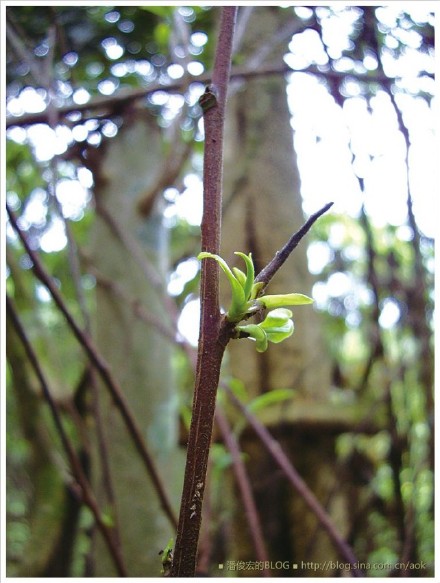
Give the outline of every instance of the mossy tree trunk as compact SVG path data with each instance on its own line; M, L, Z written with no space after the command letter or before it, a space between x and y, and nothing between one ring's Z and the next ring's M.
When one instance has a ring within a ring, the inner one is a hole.
M231 264L241 267L240 260L233 256L234 251L252 252L257 271L267 264L274 254L304 222L299 179L286 94L286 81L282 75L253 79L238 87L228 104L222 256ZM329 510L342 533L346 530L347 500L337 490L337 478L334 471L335 458L333 424L335 412L328 402L330 383L329 359L325 352L319 316L310 305L294 309L295 331L293 337L278 345L270 345L267 352L259 354L249 340L233 341L229 347L227 361L231 375L243 381L249 393L254 396L274 389L290 388L295 390L295 397L266 412L269 424L303 477L324 505L330 500ZM319 528L314 517L278 470L259 442L250 433L245 435L242 444L250 459L248 467L260 513L271 559L297 561L301 567L291 574L300 574L302 561L321 561L335 559L337 555L327 537ZM269 293L301 292L310 295L313 283L307 267L306 242L302 242L270 284ZM285 23L285 13L278 8L267 7L254 10L249 23L242 53L249 55L262 40L271 38ZM230 548L230 559L255 560L241 512L236 512L236 537ZM282 58L288 47L280 45L271 54L271 64L283 65ZM303 569L302 574L316 575L331 574L329 570L316 573Z
M161 297L165 292L148 280L138 260L99 214L94 227L92 260L104 280L97 280L96 342L120 384L145 438L177 514L183 468L183 454L177 448L177 397L171 369L171 344L157 330L140 320L129 303L122 300L102 281L114 282L121 286L128 297L134 299L152 315L167 320ZM160 209L154 207L147 217L141 216L138 209L139 197L154 182L161 158L161 143L159 130L155 121L147 119L144 114L129 121L108 145L100 161L95 192L97 203L117 224L131 241L165 281L167 240ZM161 566L159 552L175 534L162 510L156 493L119 414L104 388L99 385L99 403L116 503L116 521L120 528L122 549L129 575L133 577L159 576ZM102 541L97 535L94 559L95 576L114 576L113 567ZM94 481L99 489L101 501L107 503L102 462L96 454L94 468Z
M15 488L21 492L21 500L26 500L29 505L28 511L23 518L23 528L29 531L29 536L17 563L8 565L8 575L22 577L36 576L41 577L55 576L62 577L68 576L71 557L72 544L62 537L68 532L75 534L79 505L70 494L68 487L53 460L53 438L58 436L47 429L48 424L52 430L51 423L39 394L39 387L34 377L21 344L7 321L7 353L10 369L14 382L14 395L8 395L8 409L10 415L15 414L19 421L20 430L13 435L17 441L26 440L26 470L17 472L14 467L8 468L7 495L12 497L15 493L10 491ZM7 526L17 531L17 520L8 525L8 520ZM61 555L63 559L61 563L57 560ZM70 509L74 513L69 515Z

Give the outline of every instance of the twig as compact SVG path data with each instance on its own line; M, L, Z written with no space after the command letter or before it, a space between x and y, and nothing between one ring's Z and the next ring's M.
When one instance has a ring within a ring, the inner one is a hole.
M255 279L255 283L264 282L265 286L267 285L302 239L307 233L318 218L326 212L334 203L330 202L317 212L311 215L304 225L296 232L282 248L281 250L277 251L273 258L259 273Z
M180 343L176 338L176 333L172 328L165 324L160 317L149 311L148 312L139 299L132 296L128 293L120 283L103 275L102 272L93 266L89 266L88 271L96 280L98 284L116 296L127 305L131 307L132 313L141 319L147 324L151 326L165 338L174 343Z
M239 445L233 434L226 417L221 409L217 407L215 418L223 440L232 457L234 472L245 510L249 523L249 529L254 545L257 559L263 563L269 560L256 507L244 464L240 455ZM174 332L167 327L152 314L146 311L139 301L129 296L117 282L110 280L104 276L95 267L89 267L89 271L96 278L98 283L116 295L128 305L136 315L148 325L151 325L169 341L182 347L194 371L196 367L195 350L184 338L180 341L176 339L177 327L177 319L173 322L176 332ZM264 576L270 576L270 571L264 567L263 572Z
M240 410L273 458L307 505L314 514L327 533L341 555L350 565L354 576L362 578L363 574L356 566L358 561L349 545L345 542L336 530L331 518L293 466L277 441L271 435L267 429L252 415L227 386L224 387L229 397L235 406Z
M38 255L30 246L25 235L18 225L14 214L8 205L6 205L8 215L12 226L19 236L28 255L32 261L34 273L47 289L69 325L81 346L99 373L105 385L109 390L116 406L119 410L157 492L161 505L172 525L176 528L177 522L173 510L152 457L147 448L141 431L131 411L121 388L111 373L109 365L99 353L89 336L81 330L67 308L63 299L55 284L47 273Z
M222 409L218 406L216 412L216 421L220 429L223 440L231 455L238 487L239 488L244 509L248 522L250 534L252 538L255 549L257 560L260 561L265 565L269 563L269 559L264 539L260 521L248 475L243 462L239 445L237 440ZM265 577L270 577L271 573L268 567L265 566L262 572Z
M138 203L137 207L139 212L143 217L147 217L151 211L155 201L162 191L173 184L179 176L185 163L193 150L193 142L182 143L176 148L176 144L172 144L169 155L165 159L161 170L153 185L144 192Z
M108 116L115 110L142 99L158 91L181 91L188 83L186 79L165 85L159 82L151 84L148 89L142 88L130 90L122 90L115 95L104 97L96 97L84 104L70 104L57 108L59 118L63 119L63 123L67 122L66 117L70 114L94 112L94 117ZM300 71L296 71L287 65L280 67L271 65L257 69L249 69L245 67L237 67L232 70L230 78L232 79L261 77L273 75L281 75L298 72L314 74L324 78L340 80L349 77L354 77L369 83L391 83L400 78L389 78L384 75L358 74L349 74L331 70L325 71L320 70L314 65ZM38 123L44 123L48 121L48 112L47 110L38 113L24 114L20 116L8 116L6 120L6 128L17 126L26 126ZM207 84L211 82L211 76L207 73L191 79L195 82Z
M48 404L63 447L68 458L72 473L81 489L82 497L83 502L89 507L95 519L97 525L108 547L111 556L113 560L119 576L124 577L128 575L123 560L119 546L116 543L114 535L111 528L104 523L102 515L89 482L85 474L80 461L71 443L63 426L57 406L39 363L37 356L32 347L21 323L11 299L6 295L6 301L8 314L14 326L16 332L24 348L30 363L33 368L40 383L43 395Z
M28 66L33 79L38 86L42 81L42 74L43 72L36 61L32 56L31 50L27 49L24 42L14 28L9 18L6 23L6 36L12 47L19 59L22 59L24 63Z
M221 363L225 348L230 336L226 334L220 335L221 316L219 308L219 274L216 262L207 260L202 267L201 280L201 321L192 418L189 436L184 482L174 557L171 573L173 577L193 577L195 572L197 549L201 523L201 511L206 480L206 476ZM204 165L204 207L201 230L202 250L218 254L220 245L223 156L223 138L226 95L229 78L234 27L237 7L226 6L222 8L220 27L213 72L213 90L216 94L216 104L204 112L205 140Z
M216 421L225 444L233 457L235 473L240 490L245 491L247 486L243 486L243 482L248 482L247 476L240 476L241 472L238 468L236 462L237 459L244 472L246 471L241 461L240 457L235 455L237 444L234 438L230 439L230 430L227 426L227 421L221 409L217 407L216 414ZM264 539L258 535L258 518L255 511L254 517L252 519L253 509L249 508L245 499L248 498L247 494L242 494L244 507L248 508L247 513L249 519L250 529L254 542L259 560L268 560L259 557L263 556L260 550L257 550L257 543L262 549L264 546ZM257 432L257 436L267 448L271 456L276 460L280 449L277 441L267 432ZM140 306L136 306L136 302L131 300L124 294L124 298L133 308L141 319L145 320L146 324L152 324L150 317ZM260 425L259 421L256 418L250 411L244 409L242 404L234 399L234 403L242 412L246 411L246 418L252 427ZM317 500L315 500L315 505L309 505L310 510L314 513L318 520L322 525L320 518L325 511ZM186 340L182 340L182 344L194 369L194 359L191 354L195 350ZM92 272L103 285L107 285L113 291L118 294L123 291L113 286L110 286L110 282L101 281L101 276L93 269ZM169 331L158 327L157 330L162 333L164 337L175 343L177 342L176 338L169 334ZM285 463L292 467L293 476L299 476L290 461L286 457ZM337 533L333 536L343 545L348 546ZM222 387L232 394L226 384L222 382ZM314 497L307 486L303 481L302 486L309 491L311 496ZM351 554L352 564L356 563L356 558ZM341 551L341 556L346 560L348 557ZM301 496L304 494L301 489L297 489ZM254 502L249 497L251 507ZM286 466L282 465L280 469L284 470ZM266 444L269 438L270 444ZM334 544L339 548L337 542ZM173 323L177 326L177 322ZM293 484L296 489L295 483Z

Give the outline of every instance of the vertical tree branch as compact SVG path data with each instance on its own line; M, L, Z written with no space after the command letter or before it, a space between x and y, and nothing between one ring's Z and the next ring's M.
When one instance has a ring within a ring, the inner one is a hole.
M175 552L171 575L175 577L192 577L195 573L197 549L201 523L201 514L217 393L222 358L228 339L225 327L221 327L221 316L219 308L219 275L217 263L211 260L203 261L201 277L201 321L192 418L189 436L188 450ZM227 88L229 79L234 27L237 7L222 7L219 36L216 51L212 80L215 99L214 106L204 111L205 142L203 183L204 187L204 208L202 222L201 242L202 250L218 254L220 245L221 224L224 118Z

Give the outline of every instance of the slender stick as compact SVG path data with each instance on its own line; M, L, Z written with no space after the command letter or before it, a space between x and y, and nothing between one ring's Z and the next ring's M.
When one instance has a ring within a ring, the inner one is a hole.
M114 235L127 250L138 264L146 279L151 285L164 305L165 312L169 317L171 321L177 320L179 314L175 302L168 295L163 293L165 284L160 274L152 263L148 259L135 238L122 227L117 219L101 204L97 204L96 210Z
M246 515L250 534L254 545L257 560L263 564L262 572L264 577L272 577L269 567L269 558L266 547L257 508L248 475L242 458L239 444L222 409L218 406L216 412L216 421L220 429L223 440L231 455L237 484L240 492L244 510Z
M123 577L127 576L127 572L120 549L116 542L112 529L108 527L102 519L102 515L89 482L85 474L80 461L71 443L62 423L58 408L48 384L39 363L37 356L32 347L18 316L14 306L10 298L6 295L6 301L8 314L14 326L16 332L24 348L30 363L33 368L40 383L43 395L48 404L63 447L66 453L73 475L81 490L82 498L83 502L89 507L95 519L97 525L108 547L111 556L113 560L119 576Z
M338 533L331 518L325 510L291 463L279 444L272 436L268 430L252 415L227 386L224 386L232 402L240 410L273 458L307 505L315 515L319 522L326 531L343 559L347 561L354 576L363 578L363 574L357 566L359 564L351 548L342 537Z
M197 551L201 522L201 511L206 480L206 476L221 363L226 345L230 337L226 332L226 327L221 327L221 316L219 308L219 275L217 262L209 260L202 264L201 285L201 314L200 333L193 408L181 505L174 557L171 573L172 577L193 577L195 573ZM224 116L232 50L233 34L237 9L236 7L227 6L222 8L219 35L213 72L214 105L204 112L205 141L204 164L204 209L202 221L202 250L218 254L220 245L222 188Z
M302 239L307 233L318 218L333 206L333 202L330 202L317 212L311 215L305 223L289 240L275 255L271 261L265 266L255 278L255 282L264 282L266 286L281 267L295 248L296 248Z
M84 104L69 104L57 108L59 116L63 119L63 123L69 123L66 117L73 112L82 114L82 122L88 114L97 117L108 114L112 111L117 110L136 101L141 100L157 91L182 91L187 85L189 79L186 78L165 86L160 82L150 84L148 88L139 88L121 91L109 97L96 97ZM231 72L230 79L249 79L274 75L283 75L297 72L286 64L281 66L277 65L269 65L262 67L234 67ZM7 115L6 128L17 126L21 127L41 123L48 123L48 112L47 110L37 113L27 113L20 116ZM333 79L340 81L346 77L346 73L332 70L326 71L320 71L317 66L313 65L300 71L302 72L314 74L322 78ZM356 73L357 79L389 85L400 77L391 78L381 74L371 75L370 70L367 74ZM211 78L208 73L193 78L199 83L211 83Z
M82 331L69 311L58 289L51 278L47 273L38 255L30 246L26 236L19 226L14 214L8 205L6 205L9 218L12 226L20 238L25 249L33 264L33 270L36 276L48 290L59 309L63 315L81 346L99 373L105 385L109 390L116 406L120 412L129 432L153 483L163 508L172 525L176 528L177 522L173 510L152 457L147 448L141 431L131 411L121 388L111 373L109 365L98 352L89 335Z

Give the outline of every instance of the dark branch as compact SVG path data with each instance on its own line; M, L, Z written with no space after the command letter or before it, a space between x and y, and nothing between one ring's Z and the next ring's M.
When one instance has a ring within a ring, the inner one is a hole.
M271 572L269 568L269 558L264 539L262 527L250 481L243 459L243 455L238 441L221 406L217 406L216 413L216 421L221 433L224 443L231 455L232 462L234 469L237 486L240 493L243 506L243 510L247 518L249 526L249 530L253 543L257 560L262 562L264 566L262 570L265 577L271 577Z
M16 217L8 205L5 206L12 226L18 235L33 265L33 270L36 276L48 290L55 303L63 315L79 343L100 375L105 385L109 390L114 402L122 417L151 479L160 500L163 509L174 528L177 523L173 510L152 457L147 447L141 430L129 406L123 391L111 372L109 365L100 354L88 334L81 329L69 311L57 287L47 272L37 253L31 248L25 234L18 225Z
M125 577L127 573L119 547L116 543L114 534L110 528L104 522L94 494L73 446L62 423L58 407L52 395L52 392L44 375L36 354L30 343L24 328L19 318L11 299L6 295L7 313L24 348L30 363L36 374L41 386L42 393L49 406L53 420L61 440L61 442L68 458L72 474L80 488L83 502L89 507L95 519L97 526L105 540L119 576Z
M279 252L278 250L273 258L258 274L255 279L255 283L264 282L265 286L266 286L281 267L295 248L296 248L302 239L307 233L318 218L333 206L333 202L329 202L322 209L310 216L306 222L289 240Z
M330 538L342 558L350 564L350 569L355 577L362 577L364 573L358 568L359 563L351 548L348 544L340 535L336 529L330 516L310 489L290 461L278 442L274 439L270 433L241 402L234 394L228 386L223 385L232 403L239 409L263 444L291 484L299 494L309 508L314 514L319 522Z
M187 452L184 481L174 557L171 573L172 577L194 577L197 558L197 551L202 515L202 507L213 424L217 391L223 354L229 337L223 337L220 330L221 316L219 306L219 269L214 261L206 261L202 267L200 291L201 301L201 321L193 405ZM215 56L212 80L215 90L209 89L210 106L204 108L205 141L203 183L204 188L203 199L204 205L201 233L202 250L217 254L220 246L223 160L224 118L229 78L234 28L237 8L232 6L222 7L219 33Z
M122 90L114 95L102 97L96 97L84 104L74 104L70 103L56 109L58 117L66 123L65 117L73 113L81 114L81 121L84 121L85 115L94 112L95 117L111 115L112 111L122 108L138 100L143 99L157 91L182 91L187 85L187 79L165 85L161 82L153 83L147 88L139 88L128 90ZM331 70L324 72L313 66L300 71L293 69L287 65L279 66L268 65L257 69L255 67L250 69L241 67L233 68L230 79L243 79L286 74L299 72L314 74L329 79L341 80L350 76L350 73L343 73ZM48 110L36 113L29 113L18 116L7 116L6 127L23 126L48 122ZM368 83L375 82L389 85L399 78L390 78L383 75L374 76L369 73L352 75L357 79ZM194 82L208 84L212 81L211 74L207 73L194 78Z

